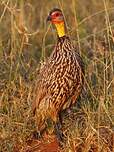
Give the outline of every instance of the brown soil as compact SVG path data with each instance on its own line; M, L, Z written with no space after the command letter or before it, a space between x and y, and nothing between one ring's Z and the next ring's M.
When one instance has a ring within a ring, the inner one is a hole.
M50 138L46 138L40 141L35 139L31 139L26 142L25 145L21 145L21 146L18 144L17 143L14 149L14 152L60 152L60 147L58 142L56 138L54 136Z

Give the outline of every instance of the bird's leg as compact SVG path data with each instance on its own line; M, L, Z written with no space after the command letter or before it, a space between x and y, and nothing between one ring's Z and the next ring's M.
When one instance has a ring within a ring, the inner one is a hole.
M57 121L54 126L55 133L57 137L57 139L61 142L63 142L64 138L63 132L62 131L62 127L60 121Z
M33 132L33 137L36 139L41 139L44 132L45 132L46 128L45 122L43 121L39 121L41 122L37 122L36 127L37 125L37 130Z
M61 126L62 124L62 111L59 115L59 122Z

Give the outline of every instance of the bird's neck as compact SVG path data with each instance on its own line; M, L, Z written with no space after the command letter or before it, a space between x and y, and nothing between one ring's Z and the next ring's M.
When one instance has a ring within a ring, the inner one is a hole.
M65 27L64 22L60 22L62 23L55 23L55 25L57 32L58 36L61 37L65 36Z

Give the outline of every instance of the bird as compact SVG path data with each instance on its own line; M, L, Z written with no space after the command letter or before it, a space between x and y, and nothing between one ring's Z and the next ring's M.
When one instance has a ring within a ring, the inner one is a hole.
M84 82L84 64L82 59L80 55L75 46L70 38L67 34L65 21L63 13L61 9L57 8L53 8L49 13L47 19L47 21L51 23L54 27L56 29L57 37L57 41L50 56L47 58L46 62L42 65L39 73L35 91L35 99L34 97L32 108L33 108L33 112L35 115L36 124L38 136L39 138L45 131L47 127L48 129L48 121L50 120L52 123L54 127L54 131L53 131L59 141L63 141L63 133L62 128L61 115L62 111L63 111L69 108L74 104L75 104L80 94L81 94Z

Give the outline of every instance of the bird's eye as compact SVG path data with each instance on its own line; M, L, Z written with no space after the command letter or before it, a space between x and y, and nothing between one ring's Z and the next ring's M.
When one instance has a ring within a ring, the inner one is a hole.
M56 13L55 16L57 17L61 14L58 13Z

